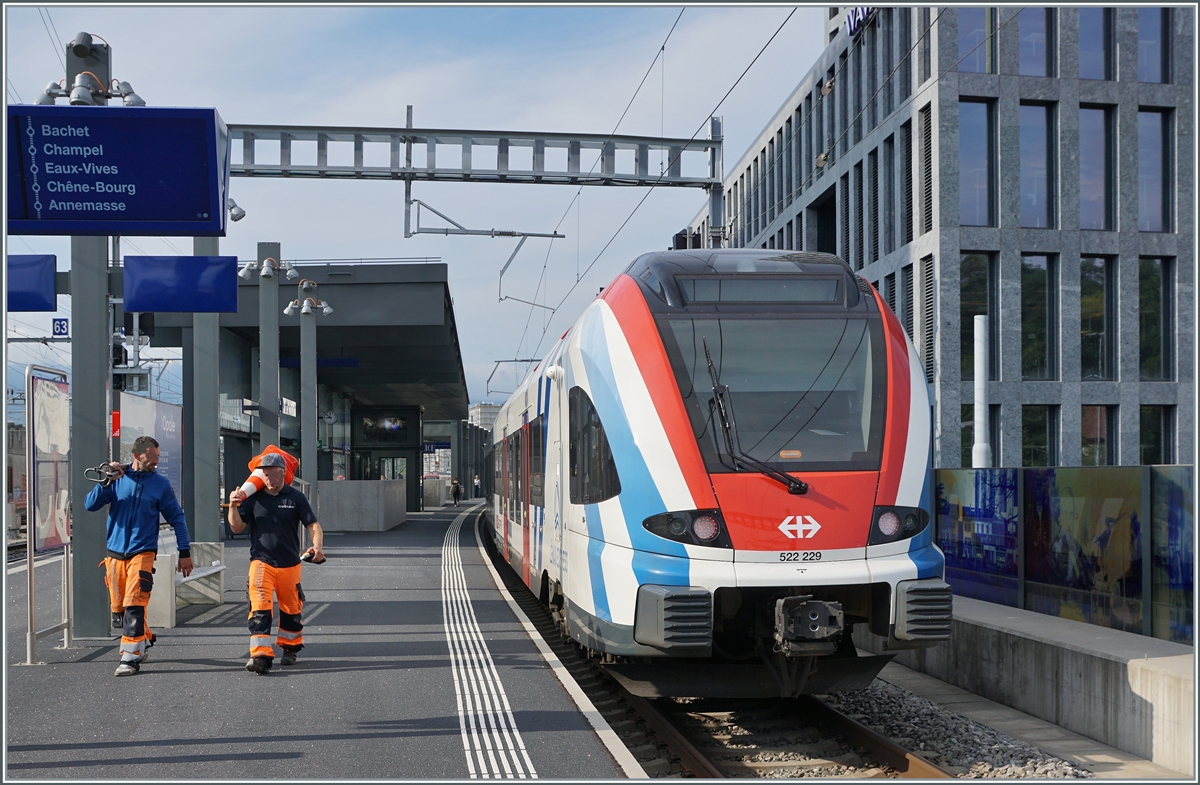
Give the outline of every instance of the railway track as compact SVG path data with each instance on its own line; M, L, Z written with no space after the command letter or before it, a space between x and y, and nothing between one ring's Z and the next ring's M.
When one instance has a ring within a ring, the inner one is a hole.
M734 778L743 777L947 778L955 776L812 696L793 700L646 699L630 693L604 671L599 660L562 634L555 615L532 594L506 562L497 556L483 527L476 529L510 594L579 685L650 777Z
M11 541L7 543L7 563L11 564L18 561L24 561L26 556L26 545L24 540L19 541Z

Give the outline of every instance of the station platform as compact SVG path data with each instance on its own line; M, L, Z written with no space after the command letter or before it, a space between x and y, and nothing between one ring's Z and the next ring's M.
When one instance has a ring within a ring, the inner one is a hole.
M1195 655L1190 646L955 595L952 639L927 649L900 651L878 677L1105 776L1121 778L1194 778L1196 701L1194 689ZM856 628L853 639L861 652L882 653L881 640Z
M180 607L175 628L160 631L146 663L136 676L116 678L117 641L81 641L63 651L59 635L39 640L37 654L44 665L25 666L26 571L10 565L7 577L7 779L433 779L504 778L607 779L646 776L592 707L575 704L499 589L472 528L478 505L409 514L407 522L388 532L326 533L327 563L303 566L305 645L297 664L259 676L244 670L249 644L244 578L249 564L247 540L226 541L227 578L224 605ZM60 570L52 558L35 570L39 630L58 621ZM96 591L104 591L101 570L96 570Z

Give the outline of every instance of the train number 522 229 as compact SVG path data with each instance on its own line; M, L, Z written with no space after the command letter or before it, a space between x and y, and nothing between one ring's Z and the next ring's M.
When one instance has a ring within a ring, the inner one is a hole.
M805 562L820 561L822 557L822 552L818 551L788 551L779 553L779 561L784 562Z

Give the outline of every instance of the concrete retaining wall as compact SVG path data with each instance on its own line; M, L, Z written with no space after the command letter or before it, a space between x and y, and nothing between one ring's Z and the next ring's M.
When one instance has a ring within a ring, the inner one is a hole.
M953 638L933 648L898 652L895 661L912 669L1189 776L1194 776L1194 651L1192 647L1088 624L955 596ZM853 637L859 649L882 654L884 640L858 628Z
M317 505L317 516L324 531L386 531L406 522L406 483L402 480L380 480L376 481L322 481L318 482Z

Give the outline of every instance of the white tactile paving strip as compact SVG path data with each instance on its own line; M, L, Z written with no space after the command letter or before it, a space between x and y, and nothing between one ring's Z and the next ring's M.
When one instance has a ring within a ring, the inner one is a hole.
M442 547L442 602L444 623L453 671L459 721L466 761L471 778L536 778L537 774L522 741L505 692L486 642L479 627L468 590L459 547L460 530L469 513L464 510L448 528Z

